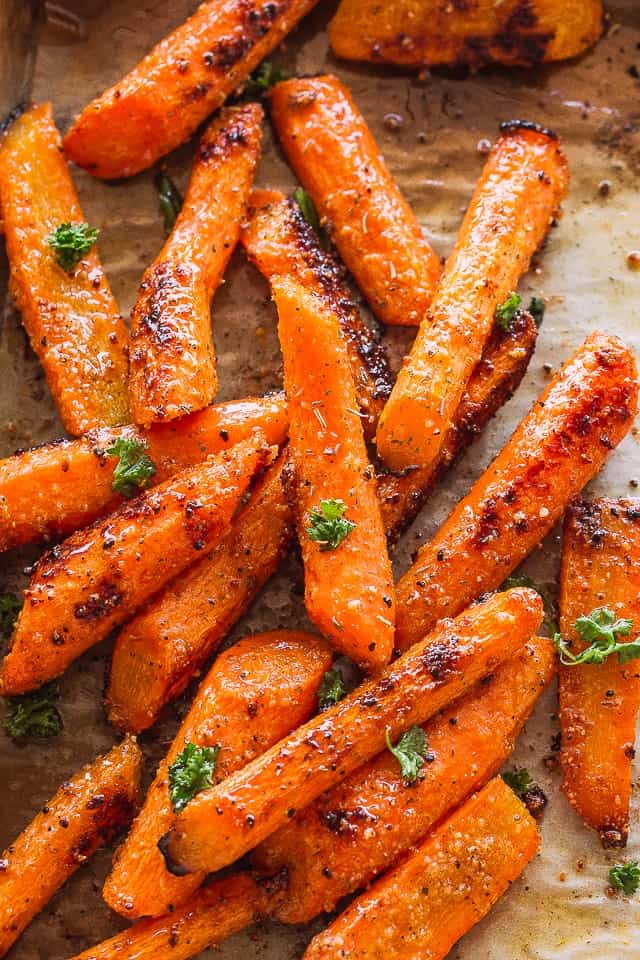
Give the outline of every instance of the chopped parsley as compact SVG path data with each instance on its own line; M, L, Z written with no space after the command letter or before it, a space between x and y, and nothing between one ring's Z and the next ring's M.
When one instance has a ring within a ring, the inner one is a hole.
M533 318L537 327L539 328L544 318L546 306L544 299L538 296L533 296L529 302L528 311Z
M86 223L72 223L68 222L59 225L49 236L48 241L49 245L54 251L55 260L61 268L67 272L72 271L96 242L99 235L99 230L91 227Z
M106 450L107 456L118 457L118 462L115 468L112 481L112 489L126 498L131 498L137 495L141 489L147 486L149 481L156 473L156 466L146 452L146 444L134 438L120 437Z
M294 191L293 196L303 216L316 233L320 234L320 223L318 214L314 203L309 193L303 187L297 187Z
M312 509L309 518L310 526L306 528L309 539L319 544L322 551L335 550L355 528L355 524L344 517L347 508L345 503L339 499L321 500L319 506Z
M427 736L422 728L418 726L411 726L401 737L395 746L391 743L389 728L385 730L386 745L389 750L398 761L403 779L408 783L412 783L416 781L425 761L429 756Z
M344 698L347 691L341 671L334 666L325 673L318 690L318 702L320 710L324 710L334 705Z
M169 794L172 807L175 813L181 812L197 794L211 786L213 782L213 776L220 748L218 746L212 747L204 747L188 742L175 760L169 767Z
M496 307L495 314L495 321L502 330L509 331L510 324L521 305L522 299L518 293L512 291L508 296L503 303Z
M11 635L22 606L22 600L16 595L12 593L0 594L0 639L8 639Z
M35 691L8 699L6 713L2 721L2 726L12 739L21 740L31 737L51 738L58 735L62 728L62 718L55 704L59 696L58 684L50 683Z
M503 773L502 778L507 785L520 797L524 796L534 785L534 781L526 768L522 767Z
M558 632L553 637L559 653L561 662L566 666L574 666L582 664L602 664L607 657L616 654L621 664L640 658L640 641L618 643L618 637L630 635L633 623L630 619L616 619L614 613L605 607L595 609L587 616L579 617L575 623L575 628L581 640L588 644L579 654L572 653L568 644Z
M544 607L544 617L543 624L548 631L552 634L557 632L557 608L555 603L548 591L538 585L532 578L525 574L515 574L506 578L500 589L505 590L520 587L526 587L534 590L541 596Z
M637 892L640 887L640 864L634 860L630 860L623 863L615 864L609 871L608 876L609 882L612 888L623 892L627 896L632 896Z
M246 99L257 99L261 97L276 84L287 79L286 73L274 66L271 61L265 60L259 66L248 78L244 91L244 95Z
M166 233L169 233L172 229L182 208L183 200L181 193L168 175L163 172L159 172L155 178L155 184L158 192L159 206L164 219L164 226Z

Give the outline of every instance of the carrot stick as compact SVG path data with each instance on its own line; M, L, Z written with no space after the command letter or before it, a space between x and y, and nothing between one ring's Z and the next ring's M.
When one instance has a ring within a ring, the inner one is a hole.
M384 348L363 321L351 298L344 280L344 271L336 257L322 250L313 230L302 215L296 202L277 191L256 190L250 198L251 217L241 233L241 240L249 258L269 281L278 276L290 277L298 281L308 290L322 297L339 318L340 328L346 342L365 438L370 439L374 436L380 412L391 391L391 376Z
M108 844L133 817L137 803L143 756L134 740L127 738L107 754L85 767L64 784L4 853L0 861L0 956L4 956L34 917L47 903L55 893L98 848Z
M288 425L284 395L275 394L271 396L233 401L209 407L190 416L145 430L131 426L98 429L72 441L60 440L24 451L0 461L0 551L31 542L65 536L90 523L122 503L122 498L113 488L115 470L120 460L106 452L119 440L135 440L142 444L155 467L155 474L149 478L150 486L162 482L181 470L205 460L207 456L228 448L251 435L256 428L262 429L269 444L281 445L286 438Z
M198 794L176 818L173 828L161 843L171 871L216 870L236 860L287 821L296 808L301 809L382 750L389 735L394 743L403 731L425 721L462 694L501 663L517 653L536 630L542 618L541 598L532 590L516 589L498 594L473 607L454 621L443 621L431 635L382 672L380 678L367 683L215 787Z
M177 418L205 407L217 394L216 358L211 332L210 300L221 282L227 265L238 239L260 153L263 111L257 103L225 109L205 131L197 151L183 207L161 252L144 274L131 322L131 359L129 394L133 420L144 426Z
M104 898L111 908L127 917L156 916L185 903L202 882L205 875L198 873L179 878L168 872L156 843L171 826L173 814L168 791L168 769L188 743L219 748L213 779L216 784L263 752L309 718L317 709L317 693L322 678L331 665L331 649L320 637L297 631L276 631L245 638L219 657L201 684L196 697L149 789L144 805L116 859L103 891Z
M430 759L421 769L419 779L409 787L404 783L398 762L387 749L300 812L253 851L252 863L265 876L287 875L286 894L275 902L275 918L284 923L306 923L324 911L332 912L343 897L365 886L425 836L430 829L474 791L481 788L511 754L516 739L535 704L555 671L555 649L550 641L536 637L514 657L506 662L461 700L424 725Z
M305 571L305 603L310 618L333 644L366 669L375 670L388 663L392 652L395 612L392 574L376 492L374 471L368 460L347 353L336 314L319 298L294 279L279 277L272 279L279 320L279 336L284 359L284 383L288 401L290 448L296 504L298 533ZM335 524L336 539L326 538L331 524L326 522L327 504L341 512Z
M60 139L48 104L30 108L12 123L0 148L0 197L11 276L11 290L33 349L42 365L64 428L71 434L80 434L95 427L123 423L128 421L127 376L128 335L94 246L69 270L58 264L49 238L62 224L80 224L85 221L76 192L60 148Z
M311 78L299 78L276 84L271 93L272 118L286 154L296 174L310 194L324 222L328 224L340 254L377 316L385 323L407 325L420 323L432 298L441 268L439 259L428 243L416 218L393 180L378 146L346 87L333 75Z
M618 338L595 331L554 378L491 465L476 482L467 496L461 500L432 540L420 550L413 565L397 584L398 607L396 644L402 651L418 640L441 618L454 615L483 592L497 588L553 527L569 502L599 470L608 454L628 432L637 408L638 382L634 355Z
M224 102L227 98L315 5L318 0L289 0L275 3L270 0L247 4L246 0L209 0L200 5L191 17L161 41L121 80L88 105L76 119L64 139L64 149L70 159L98 177L110 179L130 176L145 169L190 138L199 125Z
M360 896L324 931L314 938L304 955L304 960L384 960L390 956L399 960L444 960L455 943L487 914L539 850L540 838L536 824L522 802L501 778L496 778L470 799L434 832L408 857Z
M248 502L233 520L230 530L218 545L162 591L126 625L116 640L106 696L109 721L117 727L130 732L143 731L154 723L165 704L183 691L193 676L219 646L227 633L246 610L288 549L293 535L293 517L282 488L282 455L259 481Z
M438 456L473 368L478 362L492 328L497 309L506 301L544 238L568 186L567 161L554 135L531 124L515 122L502 125L502 133L481 175L439 285L406 362L401 369L378 426L377 439L378 454L391 469L399 470L414 465L430 467Z
M614 655L599 665L560 666L560 693L561 757L564 793L585 823L598 831L604 847L625 847L629 829L629 809L637 716L640 705L640 661L634 659L622 665ZM640 631L640 500L599 499L594 501L576 500L570 507L565 518L560 589L560 624L562 636L571 643L571 653L578 654L586 645L575 630L575 620L605 606L619 618L627 618L633 621L631 641Z
M202 550L213 547L228 530L232 515L255 473L267 463L272 451L263 444L264 437L259 432L237 446L183 472L107 517L80 531L40 559L25 595L25 602L17 622L10 650L3 662L0 683L2 695L13 695L35 688L60 673L84 651L107 636L164 585L188 567Z

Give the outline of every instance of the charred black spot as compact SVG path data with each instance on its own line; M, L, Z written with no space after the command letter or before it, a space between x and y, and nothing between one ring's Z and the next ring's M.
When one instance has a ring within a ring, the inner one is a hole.
M549 138L554 140L558 140L557 134L550 129L532 121L521 120L517 119L513 119L500 123L500 129L501 133L507 135L518 132L520 130L527 130L536 132Z
M103 844L109 844L131 821L136 812L136 799L123 790L107 798L96 810L94 814L94 824Z
M169 844L171 837L171 830L160 838L157 844L159 850L164 858L166 870L173 875L179 877L187 876L190 872L185 867L173 860L169 851Z
M522 0L513 9L504 27L505 32L531 29L535 27L537 23L537 16L530 0Z
M124 596L115 583L104 578L97 585L95 590L82 602L75 605L74 610L75 619L86 621L95 621L107 616L122 603Z
M185 104L196 102L204 98L208 93L211 87L210 84L200 82L184 93L183 100Z
M482 546L496 539L499 535L499 518L497 510L497 501L493 498L489 498L484 504L477 520L476 531L473 540L476 546Z
M541 817L548 803L548 799L544 791L539 785L535 784L521 795L522 800L532 816L537 819Z
M606 825L598 830L600 837L602 846L606 849L615 849L624 848L627 842L628 834L628 830L622 830L616 827Z
M205 65L209 68L218 68L222 70L228 70L233 67L248 54L258 41L267 34L277 20L290 6L291 0L283 0L277 1L260 4L248 4L249 8L245 15L243 24L239 27L235 35L223 38L216 42L205 56Z
M200 161L206 163L212 158L224 157L228 154L229 150L238 145L246 145L248 142L248 132L240 117L238 120L226 126L211 140L203 140L200 145L197 152L197 156Z
M600 505L596 502L577 497L572 502L567 513L567 524L574 536L583 543L596 548L602 544L607 535L607 531L602 522L602 515Z
M458 660L458 653L454 646L456 642L455 638L451 638L448 644L440 643L435 643L424 652L423 659L424 665L434 680L438 681L442 681L453 672L456 667Z
M353 836L357 834L359 825L366 822L372 823L376 823L378 818L363 807L356 807L352 809L343 810L339 809L325 812L321 816L321 820L328 829L341 836Z

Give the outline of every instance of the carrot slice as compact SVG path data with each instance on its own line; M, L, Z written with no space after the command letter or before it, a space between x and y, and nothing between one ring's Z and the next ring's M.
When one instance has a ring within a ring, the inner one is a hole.
M348 957L352 960L385 960L390 956L402 960L444 960L455 943L487 914L539 850L540 838L536 824L522 802L501 778L495 778L439 827L407 858L360 896L323 932L314 938L304 955L304 960L331 960Z
M108 179L127 177L146 169L189 138L201 123L224 103L226 99L314 6L318 0L287 0L283 3L264 0L249 4L244 0L209 0L200 5L191 17L161 41L121 80L88 105L76 119L64 139L64 149L70 159L98 177Z
M197 151L184 204L173 229L158 257L145 272L131 319L131 359L129 394L133 420L144 426L177 418L205 407L217 394L216 358L211 332L210 301L222 278L238 239L260 153L263 111L257 103L225 109L205 131Z
M292 277L310 291L322 297L339 318L340 328L346 343L365 435L369 440L374 436L380 412L391 391L391 376L384 348L363 321L351 298L344 280L344 270L335 256L322 249L311 227L302 215L296 202L278 191L256 190L250 198L251 217L242 230L241 239L249 258L269 281L278 276Z
M560 666L560 693L561 758L564 792L585 823L598 831L604 847L622 847L626 845L629 828L629 809L636 724L640 702L640 661L633 660L621 665L614 655L598 665ZM627 618L633 621L631 640L640 634L640 500L599 499L594 501L577 500L570 507L565 518L560 589L560 623L562 636L571 643L571 653L577 653L585 646L574 627L577 617L587 616L596 608L605 607L614 612L616 618Z
M317 710L317 693L321 680L331 664L331 648L319 637L296 631L276 631L245 638L219 657L201 684L196 697L149 789L144 805L116 859L103 891L104 898L111 908L127 917L156 916L184 903L202 883L205 875L196 873L185 877L176 877L168 872L157 843L171 825L173 817L168 790L168 769L188 743L219 748L213 779L217 783L259 755L308 719Z
M99 847L106 845L130 822L136 810L142 765L142 755L134 740L127 738L107 754L98 758L66 781L0 858L0 957L5 954L35 916L66 881Z
M263 444L263 434L257 434L195 467L186 470L89 527L79 531L40 559L25 595L25 601L13 635L11 647L1 666L0 685L3 696L16 694L35 688L60 673L87 649L104 638L171 579L188 567L203 549L211 548L227 531L234 512L253 475L267 463L272 450Z
M323 301L292 278L275 277L272 282L279 318L279 336L284 359L284 383L288 401L290 447L296 503L298 533L305 571L305 603L310 618L334 645L366 669L376 670L388 662L392 653L395 611L392 574L376 491L374 471L369 463L347 353L336 314ZM326 539L323 517L330 503L345 516L335 522L346 524L337 540Z
M293 79L277 84L271 92L272 118L286 154L298 177L309 192L323 220L328 224L340 254L377 316L385 323L407 325L420 323L431 300L441 269L440 260L428 243L415 216L393 180L378 146L346 87L335 76Z
M413 565L397 584L398 606L396 644L402 651L420 639L440 618L456 614L484 591L497 588L553 527L569 502L600 469L607 455L627 433L637 410L638 378L634 354L616 337L597 332L591 334L549 385L491 465L476 482L467 496L461 500L432 540L420 550Z
M242 856L289 819L293 810L302 808L385 748L385 732L395 741L405 729L425 721L462 694L501 663L517 653L536 631L542 616L542 603L535 590L515 589L494 596L471 608L454 621L442 621L431 635L390 666L378 678L366 684L215 787L198 794L177 817L170 833L163 840L163 850L172 871L217 870Z
M401 369L378 426L377 439L378 454L391 469L400 470L413 465L432 466L440 452L471 373L478 362L494 324L496 309L508 298L546 234L568 186L567 161L554 134L530 124L515 122L502 125L502 134L484 168L432 302L417 334L408 359Z
M251 435L257 427L262 430L269 444L281 445L286 438L288 427L286 405L282 393L267 397L239 400L212 406L182 419L153 427L148 431L131 426L99 429L72 441L60 440L24 451L0 461L0 551L31 542L65 536L97 519L122 502L121 496L113 490L114 474L119 459L106 453L118 439L133 439L144 445L156 471L149 481L154 485L164 481L182 469L205 460L207 456L228 448Z
M11 290L33 349L42 365L64 428L71 434L80 434L94 427L124 423L128 421L127 376L128 335L94 246L69 272L57 263L49 238L60 225L85 221L67 165L60 151L60 138L54 123L50 103L30 108L12 123L0 148L0 201L11 274Z

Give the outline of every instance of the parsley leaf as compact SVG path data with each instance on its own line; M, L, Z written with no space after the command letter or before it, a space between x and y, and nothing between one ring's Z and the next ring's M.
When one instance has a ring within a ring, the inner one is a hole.
M614 613L605 607L595 609L587 616L579 617L574 624L580 638L589 645L577 654L571 652L569 645L558 632L553 638L559 653L561 663L568 667L583 664L601 664L609 656L617 654L619 663L623 664L640 657L640 641L618 643L617 636L628 636L634 623L628 619L616 619Z
M0 639L8 639L11 635L17 619L23 604L21 599L13 593L0 594Z
M538 585L532 578L525 574L513 574L505 579L500 590L506 590L519 587L526 587L534 590L542 597L544 608L544 617L543 624L551 634L557 632L557 608L555 603L548 591Z
M146 444L134 438L120 437L106 450L107 455L120 458L113 473L112 489L125 497L130 498L136 496L140 489L146 487L149 480L156 474L156 467L154 463L146 453Z
M62 728L62 719L55 703L59 696L59 691L56 683L50 683L35 691L8 699L6 713L1 725L12 739L21 740L30 737L38 737L47 738L57 736Z
M427 738L423 729L418 726L413 726L405 732L395 746L391 742L389 728L385 729L385 736L387 748L399 762L402 776L407 783L415 782L423 765L429 754Z
M540 328L545 314L546 306L544 299L538 296L533 296L530 301L527 309L535 321L536 327Z
M496 307L495 314L495 320L499 327L505 331L509 330L510 324L521 305L522 299L518 293L512 291L508 296L503 303Z
M259 98L272 87L283 80L287 79L287 75L279 69L269 60L265 60L259 66L248 78L244 91L244 96L248 99L254 99Z
M309 193L303 187L297 187L294 191L293 196L304 218L318 235L320 232L320 223L318 214L314 203Z
M212 785L214 772L220 747L204 747L188 742L175 760L169 767L169 792L171 804L174 812L179 813L199 793Z
M343 517L347 508L345 503L339 499L321 500L318 507L312 508L309 517L310 526L305 528L310 540L319 543L322 551L334 550L342 543L355 527L357 525Z
M341 671L335 667L333 667L325 673L318 690L318 701L320 710L324 710L334 705L344 698L347 691Z
M68 222L59 225L48 237L48 243L55 253L55 259L59 266L67 272L71 272L88 252L98 239L99 230L91 227L86 223L72 223Z
M615 889L623 891L626 896L633 896L640 888L640 865L636 860L631 860L616 864L609 870L608 877L610 885Z
M164 227L167 234L171 231L182 208L183 200L181 193L169 176L166 173L160 172L155 177L155 185L158 192L159 206L164 219Z
M507 785L521 798L534 784L534 781L526 768L515 768L514 770L503 773L502 778Z

